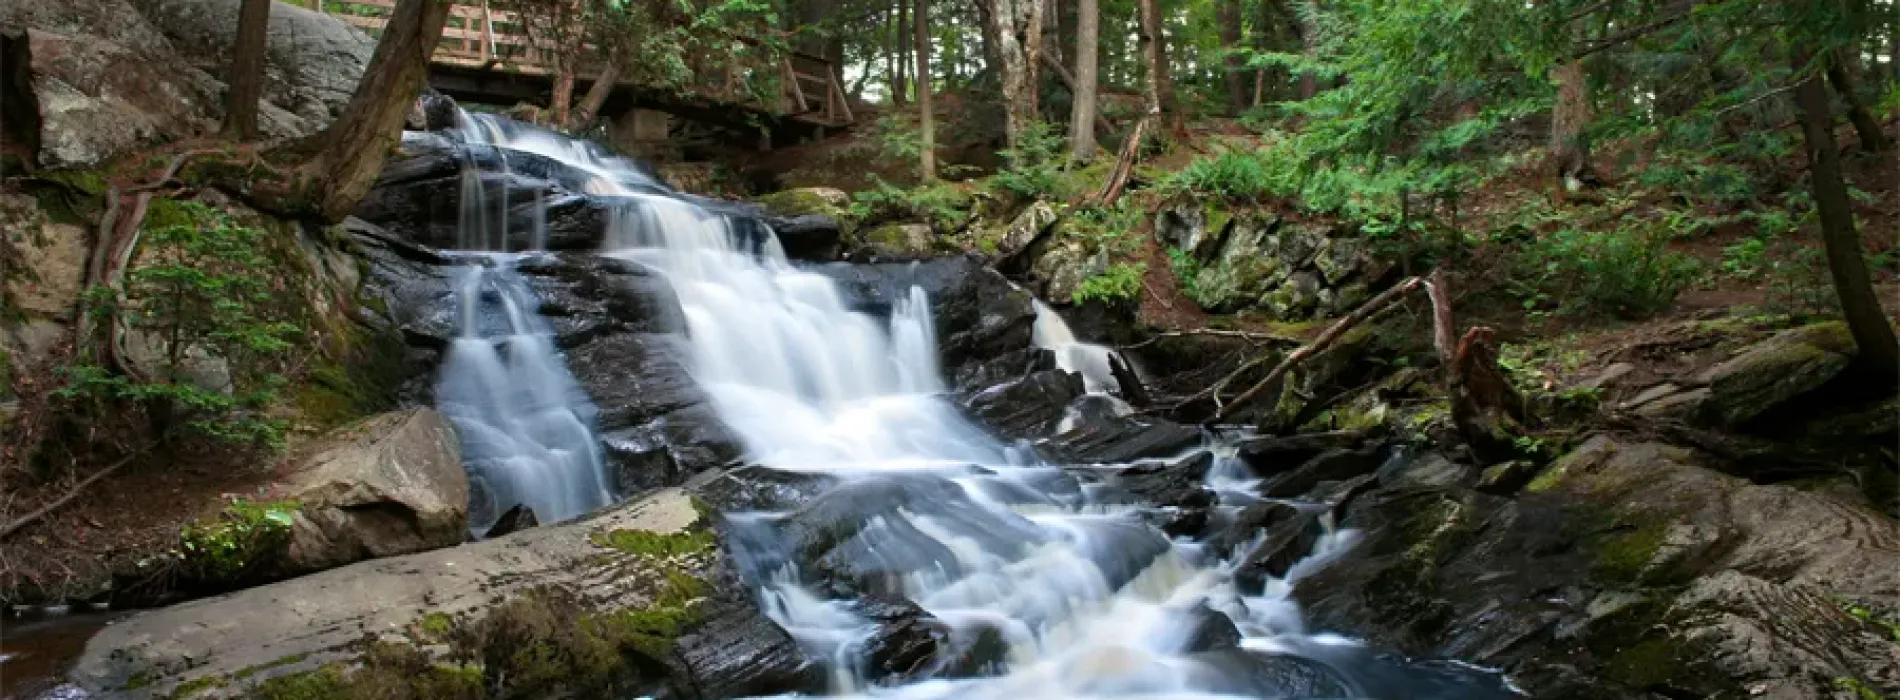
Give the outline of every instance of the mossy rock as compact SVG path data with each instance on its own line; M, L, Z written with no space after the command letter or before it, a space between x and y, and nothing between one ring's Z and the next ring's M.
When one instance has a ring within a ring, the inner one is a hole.
M842 234L848 236L854 233L861 222L850 210L851 201L850 196L841 190L823 187L809 187L781 191L757 198L755 202L771 214L784 217L815 215L826 216L838 222Z
M1697 381L1707 384L1711 393L1699 408L1705 420L1722 425L1740 425L1825 384L1847 368L1858 351L1845 324L1841 322L1827 322L1784 331L1745 349L1734 357L1704 372Z

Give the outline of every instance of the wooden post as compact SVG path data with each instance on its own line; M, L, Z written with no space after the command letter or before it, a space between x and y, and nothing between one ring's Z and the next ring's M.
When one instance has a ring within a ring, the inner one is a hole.
M796 108L796 112L801 114L807 112L809 108L796 72L792 62L792 57L788 54L783 60L784 80L793 97L793 103Z
M481 54L484 65L495 60L494 51L493 28L492 15L488 0L482 0L482 32L481 37L482 45Z
M828 116L831 123L850 123L853 119L845 93L843 92L841 67L834 64L830 69L828 77L830 84L830 91L838 107L838 112ZM843 121L838 121L841 115Z

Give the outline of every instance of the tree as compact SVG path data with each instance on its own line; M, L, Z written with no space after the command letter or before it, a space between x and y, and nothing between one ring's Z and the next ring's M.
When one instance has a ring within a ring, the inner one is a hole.
M1830 52L1826 64L1826 74L1828 81L1841 96L1847 108L1849 118L1860 138L1862 149L1873 154L1888 150L1892 144L1885 134L1879 121L1872 116L1855 91L1853 81L1842 57L1843 51Z
M1043 9L1044 0L985 0L989 29L985 38L994 40L994 57L998 63L1005 111L1006 140L1010 148L1017 147L1023 134L1039 120L1038 101L1040 56L1042 49Z
M1550 142L1549 147L1561 185L1565 190L1574 191L1596 180L1591 162L1589 145L1584 132L1592 117L1588 79L1582 59L1575 59L1557 65L1551 69L1550 78L1557 88L1557 95L1552 109Z
M596 119L600 110L618 83L621 70L621 57L616 53L608 58L601 72L595 79L579 106L564 126L573 130L583 130L591 126Z
M243 0L239 10L238 21L227 82L226 113L221 132L226 136L246 141L255 139L258 132L259 103L262 95L268 32L268 23L271 0Z
M914 22L916 58L916 84L915 91L920 117L921 145L921 178L927 182L936 180L936 169L934 149L934 122L930 65L929 0L915 0Z
M306 167L306 174L313 176L315 208L327 221L340 221L352 212L377 179L385 159L399 141L405 119L425 83L429 60L440 38L451 6L446 0L398 0L362 78L345 111L313 141L324 149Z
M1242 59L1238 52L1241 46L1242 34L1242 12L1240 0L1217 0L1217 19L1222 57L1223 80L1227 89L1230 114L1237 115L1246 110L1249 104L1247 82Z
M1076 33L1075 67L1070 129L1071 155L1075 162L1088 162L1094 158L1098 147L1094 131L1097 106L1100 13L1098 0L1078 0Z
M1810 183L1831 275L1851 335L1859 349L1857 363L1863 376L1890 387L1900 380L1900 346L1874 292L1864 260L1835 141L1827 91L1808 48L1793 40L1788 45L1796 81L1794 97L1798 110L1809 163Z

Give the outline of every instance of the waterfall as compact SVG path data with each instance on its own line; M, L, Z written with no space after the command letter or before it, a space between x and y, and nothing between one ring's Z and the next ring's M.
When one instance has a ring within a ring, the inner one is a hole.
M1229 692L1220 669L1185 653L1195 610L1205 607L1231 615L1253 651L1353 646L1349 641L1304 635L1282 580L1261 591L1241 590L1234 581L1237 562L1214 561L1199 543L1169 540L1142 518L1144 507L1094 501L1090 489L1051 490L1067 474L972 425L946 398L927 293L912 286L881 316L854 310L834 279L789 263L777 239L744 236L725 217L666 194L632 164L588 144L482 117L467 117L463 134L470 140L553 158L593 177L584 188L615 206L602 254L635 261L661 272L681 302L687 326L688 372L709 395L721 419L742 437L750 463L786 470L822 471L892 501L846 500L864 514L832 552L830 565L875 572L880 592L914 601L949 627L957 640L992 639L1005 649L991 673L878 688L862 666L862 648L877 627L848 597L832 597L780 538L790 513L728 513L732 555L751 571L761 608L829 669L832 694L904 698L1209 697ZM580 463L591 458L573 442L588 421L562 374L546 371L533 388L498 374L543 372L523 365L556 357L528 314L511 312L506 343L468 336L455 345L466 375L494 382L462 385L501 393L466 408L457 421L474 423L475 447L505 444L491 482L503 482L513 466L557 454L574 474L598 474ZM1039 305L1034 342L1055 352L1061 367L1082 374L1091 393L1115 388L1106 348L1079 342L1058 315ZM465 279L464 303L484 284L512 310L524 306L503 257ZM510 421L491 409L519 401L546 408L552 417ZM1215 463L1222 485L1236 480L1231 450ZM1335 533L1321 540L1326 553L1350 544L1350 533ZM576 496L597 493L598 483L576 485Z

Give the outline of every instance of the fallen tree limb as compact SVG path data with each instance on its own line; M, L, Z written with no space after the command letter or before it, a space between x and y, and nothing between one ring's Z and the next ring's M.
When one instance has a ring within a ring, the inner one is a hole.
M1044 50L1040 55L1041 62L1052 70L1051 71L1073 96L1076 90L1076 82L1073 76L1051 52ZM1113 126L1098 110L1094 116L1094 128L1105 135L1113 133Z
M1121 147L1112 175L1097 199L1096 204L1105 208L1113 208L1122 194L1130 177L1134 163L1138 158L1143 138L1151 122L1159 118L1159 113L1152 112L1137 121L1136 125Z
M1221 422L1258 397L1280 381L1286 373L1303 361L1329 348L1348 331L1400 297L1421 285L1423 280L1417 276L1405 280L1381 293L1329 327L1311 342L1290 354L1271 370L1268 375L1218 410L1211 422ZM1243 365L1242 372L1249 367Z
M1124 350L1146 347L1165 339L1188 337L1211 337L1234 338L1253 342L1260 341L1299 342L1298 338L1285 334L1228 330L1205 328L1177 331L1170 331L1157 334L1143 341L1118 347Z
M1486 327L1471 327L1454 346L1455 324L1449 300L1450 293L1442 271L1433 271L1427 292L1433 304L1434 344L1444 369L1452 422L1474 454L1486 460L1508 457L1514 449L1513 441L1527 417L1523 400L1500 368L1490 344L1494 331Z
M73 501L90 486L128 464L148 450L149 446L134 451L112 464L102 469L78 483L64 495L32 512L8 523L0 531L0 539L5 539L24 527L40 519Z

